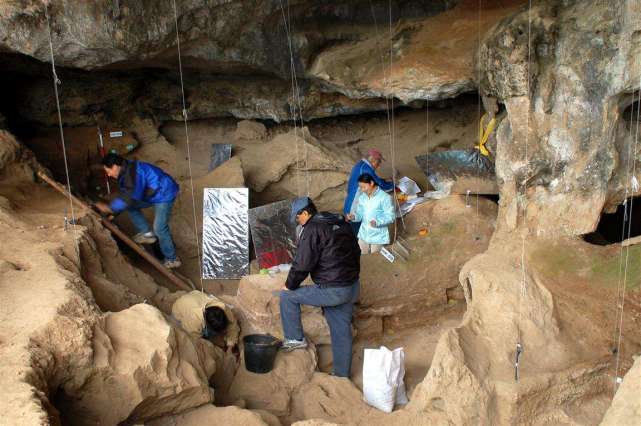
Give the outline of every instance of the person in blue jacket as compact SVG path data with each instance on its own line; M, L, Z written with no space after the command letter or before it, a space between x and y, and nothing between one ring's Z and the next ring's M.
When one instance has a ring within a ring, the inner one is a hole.
M96 207L104 213L118 213L126 211L138 232L133 238L138 244L153 244L158 240L164 259L163 265L168 268L176 268L181 266L181 260L177 257L175 246L170 232L169 223L172 208L179 191L179 186L172 177L159 168L151 164L139 161L130 161L112 152L103 157L102 164L108 176L118 180L119 192L118 197L114 198L109 205L102 202L96 203ZM153 233L140 209L154 207L154 214Z
M354 201L358 192L359 188L358 180L361 175L366 174L372 176L379 188L386 192L394 190L394 184L377 176L376 171L384 160L381 152L375 149L369 149L365 158L358 161L352 169L349 179L347 189L347 195L344 203L343 212L345 216L347 216L354 213ZM361 221L352 221L351 225L355 235L358 235Z
M350 214L348 217L351 221L362 222L358 234L358 242L361 250L361 254L369 254L378 252L385 245L390 243L390 238L388 226L395 221L395 211L391 195L386 193L378 186L374 177L368 174L364 174L359 177L358 182L360 191L356 200L357 206L354 213Z

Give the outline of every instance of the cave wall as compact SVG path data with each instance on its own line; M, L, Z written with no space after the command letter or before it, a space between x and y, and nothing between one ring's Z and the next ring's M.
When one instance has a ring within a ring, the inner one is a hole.
M511 231L520 227L540 236L576 235L594 231L603 210L621 202L628 186L628 195L632 192L630 181L639 158L633 147L633 138L626 132L622 113L639 84L641 72L640 51L641 8L638 2L572 2L562 3L549 1L536 4L532 8L503 21L485 40L478 65L484 73L480 88L483 94L498 98L507 105L508 117L499 128L496 166L501 195L499 230Z
M424 100L442 100L475 90L477 84L472 59L480 36L523 4L524 0L486 0L480 14L476 0L392 1L288 1L272 0L199 2L176 1L188 115L190 119L234 116L241 119L292 120L295 115L305 120L389 109L388 98L394 98L394 105L420 106ZM0 1L0 71L4 94L0 107L14 127L34 125L54 126L57 122L52 86L46 9L50 17L53 51L57 66L64 124L68 126L93 125L97 119L118 125L128 124L133 114L161 121L183 119L172 2L138 1L51 1L48 9L38 0ZM456 31L446 30L456 21Z

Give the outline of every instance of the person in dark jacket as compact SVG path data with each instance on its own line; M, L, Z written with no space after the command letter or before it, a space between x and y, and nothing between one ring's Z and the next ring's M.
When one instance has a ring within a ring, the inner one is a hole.
M348 181L346 198L344 202L343 213L345 216L356 213L359 188L358 180L360 176L367 174L372 176L377 186L385 192L394 191L394 183L385 180L379 177L376 172L384 160L381 152L376 149L369 149L365 158L358 161L353 167ZM355 235L358 235L361 222L351 221L350 223Z
M103 157L102 163L106 173L109 177L117 179L119 187L119 195L108 205L104 203L97 203L96 207L104 213L119 213L123 211L127 212L138 232L133 238L138 244L153 244L158 240L164 259L164 266L168 268L176 268L181 266L180 260L177 256L175 246L170 232L169 223L172 208L179 191L179 186L172 177L156 166L144 162L127 160L117 154L109 153ZM140 209L153 207L155 213L152 231Z
M302 228L295 256L284 287L280 293L280 310L285 339L282 349L288 351L307 347L301 320L301 305L311 305L323 308L324 315L329 327L333 354L333 372L335 376L350 377L352 354L352 334L351 323L354 304L359 297L360 248L350 226L342 216L324 212L319 213L309 197L299 197L292 204L292 222L296 221ZM301 285L308 275L312 278L314 285Z

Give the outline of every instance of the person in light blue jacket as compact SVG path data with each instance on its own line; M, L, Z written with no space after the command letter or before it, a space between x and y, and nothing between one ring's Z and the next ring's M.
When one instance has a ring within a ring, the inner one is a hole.
M367 153L366 157L357 162L351 171L347 187L347 192L343 208L343 212L346 216L351 213L353 213L352 209L355 199L358 195L359 189L358 178L364 174L370 174L379 188L386 192L394 190L394 183L383 179L376 175L376 171L380 166L384 159L380 151L376 149L370 149ZM358 221L352 221L351 225L355 235L358 235L359 230L361 223Z
M358 179L358 183L360 192L355 200L354 212L348 216L350 220L357 222L362 222L358 234L358 240L361 250L361 254L368 254L378 252L385 245L390 243L390 238L388 225L395 221L395 212L392 197L381 189L377 184L373 176L369 174L363 174Z

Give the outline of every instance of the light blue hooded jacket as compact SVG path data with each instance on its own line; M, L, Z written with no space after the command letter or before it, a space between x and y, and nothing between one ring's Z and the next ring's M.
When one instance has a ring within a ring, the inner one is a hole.
M395 211L391 196L379 188L378 186L370 198L366 193L359 192L357 196L354 222L362 222L358 234L358 238L369 244L390 244L390 238L387 226L395 221ZM370 220L376 220L376 227L371 227Z

